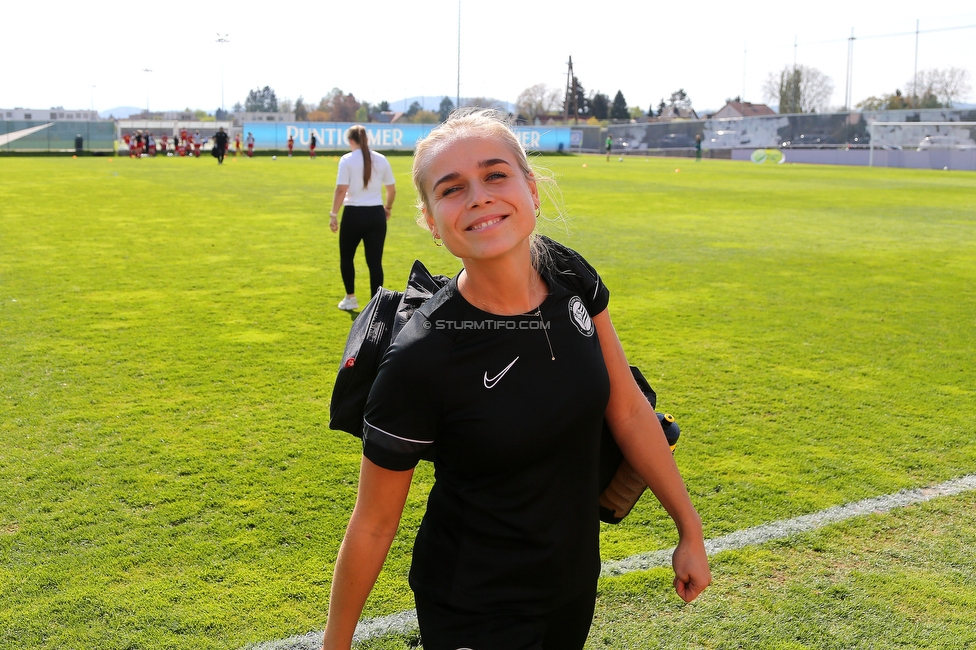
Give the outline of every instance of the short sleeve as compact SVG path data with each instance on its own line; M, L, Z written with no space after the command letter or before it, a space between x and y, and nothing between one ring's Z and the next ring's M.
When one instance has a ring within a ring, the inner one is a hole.
M383 161L384 163L383 167L384 167L382 182L384 186L391 185L395 185L395 178L393 173L392 168L388 161L384 157Z
M415 315L399 335L384 357L368 397L364 414L363 437L363 453L369 460L386 469L400 471L411 469L425 456L436 439L438 414L440 409L436 396L442 393L431 383L443 373L436 372L437 365L446 357L437 347L439 335L430 333L422 327L423 316Z
M351 160L346 156L341 157L339 162L336 183L338 185L351 185Z
M545 236L540 236L550 255L550 271L554 278L580 295L591 317L603 312L608 307L610 294L609 290L603 282L598 272L577 252Z

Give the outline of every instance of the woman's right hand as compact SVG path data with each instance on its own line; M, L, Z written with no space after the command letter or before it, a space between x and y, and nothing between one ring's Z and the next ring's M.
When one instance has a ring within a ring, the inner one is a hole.
M702 535L687 535L682 537L672 556L672 565L675 573L674 586L676 593L686 602L692 602L711 582L712 578Z

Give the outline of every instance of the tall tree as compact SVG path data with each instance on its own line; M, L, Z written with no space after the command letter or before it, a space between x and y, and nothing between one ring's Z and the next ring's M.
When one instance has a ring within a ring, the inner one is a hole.
M667 104L663 98L661 98L660 102L657 109L657 116L659 117L664 114L663 113L666 108L667 108Z
M421 104L417 101L413 101L406 112L406 115L412 119L422 108Z
M967 70L954 67L943 69L933 68L919 72L917 84L914 78L906 84L910 97L917 99L914 107L924 107L924 98L928 96L934 97L936 101L947 108L951 108L953 102L963 99L971 91L970 76Z
M390 110L390 106L388 101L384 100L378 104L377 109L380 112L386 112Z
M441 122L446 121L451 113L455 109L454 102L449 97L445 96L441 101L439 106L438 115Z
M671 94L668 101L668 106L674 109L686 110L691 110L692 106L692 101L683 88L680 88Z
M824 112L828 109L834 86L831 78L816 68L801 65L796 67L786 66L779 72L770 72L763 86L763 96L766 101L778 101L780 114L793 113Z
M351 93L347 94L335 86L327 95L320 100L318 107L318 111L327 113L332 121L343 122L347 122L354 121L356 113L359 108L359 103Z
M282 98L278 103L278 110L283 113L292 113L294 108L292 100L286 98Z
M278 102L274 91L268 86L249 91L244 105L246 112L278 112Z
M294 109L295 115L297 121L306 121L308 114L308 110L304 102L303 96L300 95L296 100Z
M630 114L624 96L620 90L618 90L615 96L611 107L610 114L610 119L630 119Z
M589 99L590 110L593 117L597 118L599 120L605 120L609 118L610 114L610 99L607 95L600 92L596 92Z
M543 83L539 83L524 89L519 95L516 101L516 108L520 116L531 121L537 117L546 115L551 113L559 108L560 91Z

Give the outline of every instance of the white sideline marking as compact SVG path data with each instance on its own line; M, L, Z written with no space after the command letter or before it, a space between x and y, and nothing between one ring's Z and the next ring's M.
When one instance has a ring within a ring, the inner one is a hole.
M855 517L871 514L888 512L894 509L924 502L939 497L956 495L976 489L976 473L925 488L911 489L830 508L817 512L738 531L704 542L709 556L725 551L738 549L810 531ZM354 638L355 642L394 633L405 634L417 630L416 610L409 610L387 616L361 620L357 626ZM635 555L621 560L603 562L601 577L619 576L631 572L670 565L673 548ZM262 642L245 646L245 650L320 650L322 642L322 631L316 631L275 641Z

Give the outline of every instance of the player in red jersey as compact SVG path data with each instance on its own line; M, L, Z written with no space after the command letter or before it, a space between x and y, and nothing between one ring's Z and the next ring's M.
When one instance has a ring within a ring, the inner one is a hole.
M291 135L289 135L287 142L288 153L288 157L292 157L294 144L294 137Z
M240 157L242 149L241 134L239 133L235 135L235 157Z

